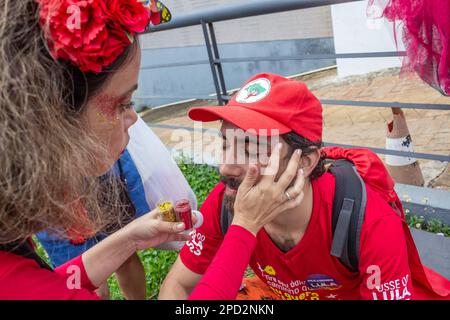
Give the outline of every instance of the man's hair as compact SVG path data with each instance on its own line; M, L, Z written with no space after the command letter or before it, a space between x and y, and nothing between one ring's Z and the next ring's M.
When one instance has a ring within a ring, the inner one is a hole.
M315 150L319 149L323 146L321 141L317 142L313 142L298 134L293 131L288 133L280 136L286 141L290 148L289 153L291 156L296 149L302 149L302 155L307 155L311 153ZM319 161L314 169L311 173L309 177L312 180L316 179L323 175L326 171L325 166L325 154L320 150L320 157Z

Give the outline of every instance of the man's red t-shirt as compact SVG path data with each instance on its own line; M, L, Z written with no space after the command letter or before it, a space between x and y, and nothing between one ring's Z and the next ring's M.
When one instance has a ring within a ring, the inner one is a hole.
M408 260L407 245L402 225L402 219L377 193L367 186L367 207L361 232L360 247L359 272L351 272L336 258L330 255L332 239L332 208L335 185L335 180L333 174L325 173L321 178L312 181L313 195L313 210L309 224L301 241L286 254L277 248L263 228L258 234L256 248L251 258L250 265L259 278L268 285L280 299L293 300L358 299L386 300L397 299L434 299L443 298L429 292L412 279ZM180 257L185 266L195 273L204 274L214 257L223 240L220 224L221 204L225 187L221 182L212 191L200 210L204 216L204 223L199 229L192 232L192 238L181 250Z

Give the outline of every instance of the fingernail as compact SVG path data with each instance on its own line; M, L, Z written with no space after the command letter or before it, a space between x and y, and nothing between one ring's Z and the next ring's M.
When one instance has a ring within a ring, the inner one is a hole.
M280 142L278 142L277 147L277 148L279 151L282 147L282 143Z
M185 227L184 223L179 223L178 225L177 223L176 229L179 231L181 231L185 229Z
M304 175L304 171L302 167L300 170L299 170L301 175Z
M300 150L302 149L296 149L295 153L296 151L296 154L300 156L302 151Z

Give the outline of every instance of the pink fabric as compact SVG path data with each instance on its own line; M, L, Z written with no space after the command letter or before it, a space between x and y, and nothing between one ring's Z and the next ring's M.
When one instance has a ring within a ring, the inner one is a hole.
M372 10L375 5L381 7L383 16L389 20L403 25L403 41L405 45L407 56L404 61L403 71L414 71L427 83L445 95L450 95L450 52L449 48L450 38L450 1L446 0L369 0L368 12L376 12L376 10Z

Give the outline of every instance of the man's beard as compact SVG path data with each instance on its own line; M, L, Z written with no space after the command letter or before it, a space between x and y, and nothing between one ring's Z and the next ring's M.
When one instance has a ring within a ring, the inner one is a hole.
M223 199L225 207L229 213L233 215L234 213L234 205L236 197L235 195L230 195L225 193ZM232 178L225 176L221 176L219 180L231 189L237 190L240 185L242 181L239 181L234 178Z

